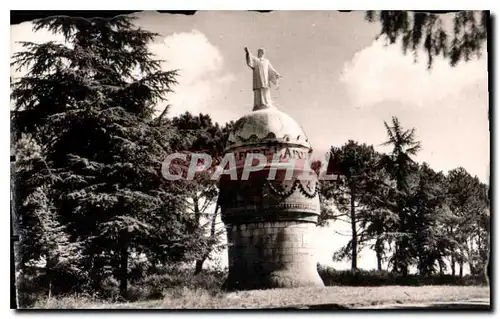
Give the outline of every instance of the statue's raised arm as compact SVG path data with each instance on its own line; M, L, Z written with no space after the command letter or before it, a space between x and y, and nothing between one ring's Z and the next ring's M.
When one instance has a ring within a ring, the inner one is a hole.
M245 56L247 65L253 69L253 80L254 102L254 110L270 107L272 107L272 103L270 93L270 83L276 85L278 80L281 76L272 66L268 59L264 58L265 52L263 48L259 48L257 57L253 56L249 51L247 47L245 47Z
M247 47L245 47L245 56L247 65L251 68L255 67L253 61L255 57L250 53Z

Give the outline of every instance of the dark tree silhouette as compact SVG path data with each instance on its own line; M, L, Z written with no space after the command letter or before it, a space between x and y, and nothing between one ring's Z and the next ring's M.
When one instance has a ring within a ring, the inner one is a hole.
M468 262L471 273L476 274L481 273L487 263L489 242L488 237L489 222L488 209L487 187L476 177L471 176L465 169L460 167L452 170L448 173L448 187L447 192L448 198L448 202L453 218L448 224L448 228L450 239L454 241L453 252L451 255L451 261L453 268L458 261L460 274L462 277L464 264Z
M89 19L58 16L33 21L34 30L45 29L64 35L66 44L50 42L40 44L23 42L24 51L14 54L12 64L19 69L28 68L28 74L12 82L12 98L15 104L13 118L18 134L28 134L41 148L38 162L31 174L49 185L39 185L32 177L33 192L25 197L31 198L34 205L26 206L39 219L35 223L41 230L52 229L47 238L56 236L56 231L65 233L57 238L70 243L81 243L85 263L79 269L89 277L93 287L98 288L102 279L111 274L105 273L106 266L112 267L112 275L120 279L120 292L124 298L127 293L128 267L131 254L146 254L150 263L165 262L197 258L197 253L204 249L203 238L184 230L194 221L185 216L182 197L186 190L180 185L168 181L160 175L162 159L173 149L171 142L176 130L153 120L156 104L165 100L175 83L176 71L164 71L147 46L158 35L135 27L132 17L120 16L109 19ZM59 247L52 244L41 247L54 255L50 247ZM35 242L22 248L28 251L36 247Z
M462 11L451 13L453 21L453 30L446 30L444 25L443 18L444 13L435 13L412 11L366 11L366 21L380 23L381 29L378 37L384 37L390 44L394 44L400 39L404 55L410 52L417 58L419 51L424 50L427 56L428 68L431 68L435 57L441 56L449 60L450 65L454 66L461 61L468 61L473 58L479 58L486 42L489 19L489 11Z
M416 164L410 156L417 154L421 147L420 142L416 140L415 129L405 130L400 123L397 117L392 117L392 127L385 122L384 123L389 140L383 144L385 145L392 146L392 150L390 154L383 157L382 161L388 172L394 178L397 193L396 198L396 212L399 218L398 223L399 227L393 264L396 271L406 275L408 272L408 268L411 262L410 243L409 233L411 227L411 223L409 219L409 213L407 202L411 193L411 180L412 176L416 171Z
M172 125L177 128L179 140L175 142L181 150L193 153L201 153L210 155L212 159L212 165L215 165L216 160L223 156L226 143L233 124L231 121L222 127L217 123L214 123L209 115L203 114L196 116L187 112L172 119ZM202 257L197 260L195 264L195 275L199 274L203 269L203 265L213 251L219 251L222 246L219 241L220 231L216 231L218 213L220 208L217 202L219 191L218 186L215 181L211 180L211 172L201 172L196 174L194 180L185 182L188 190L187 197L189 198L188 209L194 216L196 230L205 231L206 226L209 226L209 244ZM209 207L215 203L215 208L212 213L207 211ZM204 219L209 219L209 224L203 222Z
M365 144L359 144L351 140L339 148L332 147L331 152L331 156L335 159L340 176L338 180L330 184L332 187L325 187L322 192L322 196L326 198L332 198L338 209L346 216L351 228L351 239L345 248L341 249L337 257L341 259L348 257L351 261L351 266L352 270L357 269L357 263L359 248L359 241L361 234L359 227L360 220L358 207L360 207L366 202L365 198L370 195L371 182L374 178L377 167L377 156L373 146L369 146Z

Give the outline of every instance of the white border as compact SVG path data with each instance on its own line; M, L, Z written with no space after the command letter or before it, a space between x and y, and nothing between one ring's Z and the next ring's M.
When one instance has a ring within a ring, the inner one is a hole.
M454 9L469 10L490 9L494 15L497 11L498 1L477 0L433 1L410 1L406 2L394 0L364 1L343 0L331 1L320 0L294 1L289 0L283 1L257 0L244 2L232 0L216 0L212 1L204 0L165 1L150 1L146 0L138 1L123 0L118 2L97 0L75 1L49 1L24 0L9 3L5 1L2 2L1 18L3 22L2 39L10 39L10 27L7 23L10 19L8 10L135 10L241 10L259 9L268 10L362 10L370 9L379 10L388 9L411 10L435 10ZM10 254L10 241L8 228L9 222L9 217L7 213L10 209L9 178L10 164L7 159L7 154L10 150L9 135L9 96L11 90L7 89L9 84L7 76L10 72L7 65L9 59L10 50L7 44L2 50L3 58L1 83L3 104L5 109L1 112L0 125L3 131L0 137L2 170L0 168L2 215L3 235L1 255L4 262L0 263L4 280L2 287L2 318L10 318L16 314L10 310L10 288L8 282L10 275L10 266L6 259ZM30 314L36 318L51 317L53 313ZM495 26L493 43L496 48L497 32ZM131 313L126 315L139 317L145 315L141 313ZM123 316L125 313L106 313L106 315ZM498 229L498 221L500 217L496 216L494 229ZM71 315L75 313L68 312L57 314L62 316ZM490 60L497 60L499 51L495 50L496 54ZM496 282L498 280L498 268L495 263ZM498 242L495 237L495 254L498 250ZM496 81L492 89L499 92ZM273 313L273 317L286 314ZM494 296L496 305L498 306L498 298ZM167 313L161 314L161 316L172 315ZM221 312L211 315L220 316ZM498 199L497 189L494 195ZM492 139L497 144L498 138ZM334 313L335 316L346 314ZM329 311L321 313L330 315ZM494 207L492 214L497 213ZM386 312L378 315L386 316ZM413 315L408 312L403 315ZM459 313L449 315L454 317ZM357 315L351 312L350 316ZM495 180L495 186L499 182ZM262 314L251 314L254 316Z

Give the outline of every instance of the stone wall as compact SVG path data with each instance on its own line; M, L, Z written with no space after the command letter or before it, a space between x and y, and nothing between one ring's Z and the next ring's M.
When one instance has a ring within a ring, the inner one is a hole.
M322 286L323 283L317 272L313 238L316 227L314 223L298 221L280 221L276 222L262 222L233 225L227 229L230 270L228 281L231 289L247 289L310 286Z

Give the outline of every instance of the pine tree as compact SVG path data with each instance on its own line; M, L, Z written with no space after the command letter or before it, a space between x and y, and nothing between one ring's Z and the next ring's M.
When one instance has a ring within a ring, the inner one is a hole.
M371 177L367 182L366 188L368 189L367 195L362 198L363 207L359 211L360 228L363 229L360 242L365 245L369 244L375 252L377 260L377 270L382 271L382 262L387 260L387 256L388 248L398 239L398 228L399 218L397 214L397 191L394 182L384 166L384 155L377 153L377 161L374 168Z
M80 268L82 262L81 247L82 242L70 241L69 235L53 208L53 192L52 187L57 178L47 164L40 147L28 136L23 136L18 142L16 146L17 153L16 170L14 174L15 185L14 198L20 238L19 269L22 273L22 280L27 280L31 277L41 285L39 289L48 291L49 296L55 292L67 292L83 284L82 280L85 275ZM37 271L42 263L43 272L41 276ZM22 299L21 306L25 306L26 300Z
M447 245L446 234L440 226L440 224L443 220L444 207L446 198L445 185L445 176L441 173L436 173L425 163L419 166L419 181L416 190L410 199L409 204L412 208L412 213L410 216L410 221L413 225L412 230L413 234L412 239L413 243L412 250L417 261L417 267L421 275L429 275L435 273L435 268L436 264L442 263L446 252Z
M196 261L194 274L196 275L202 271L204 263L213 251L220 250L222 247L219 240L220 232L216 230L218 213L220 208L218 202L219 189L215 181L211 180L211 171L199 172L194 176L194 180L185 182L188 189L188 201L189 210L193 215L195 220L195 224L198 225L197 231L201 230L204 231L209 227L209 233L208 238L209 244L206 251L201 258ZM172 125L176 127L182 139L175 143L185 151L191 154L199 153L210 155L213 167L223 155L228 136L233 124L231 122L222 127L218 123L214 123L209 115L201 114L195 116L187 112L172 119ZM211 206L215 206L213 211L207 211Z
M164 101L175 83L176 71L162 71L161 64L148 50L148 45L157 35L134 26L132 17L120 16L110 19L92 19L61 17L42 18L34 22L34 31L44 28L64 36L66 44L47 43L39 44L23 42L25 51L15 54L13 64L20 68L28 68L28 74L12 83L12 98L15 102L14 122L20 133L28 133L42 146L47 165L56 178L51 187L51 210L56 211L72 242L84 242L85 268L89 273L95 288L104 276L104 266L111 266L114 275L120 278L120 294L126 297L129 254L145 253L151 262L172 262L196 257L205 244L196 235L185 231L194 221L184 214L182 197L185 192L183 185L166 181L160 174L162 159L173 150L170 143L176 131L163 122L160 126L154 119L155 106Z
M371 185L370 180L373 180L377 167L377 156L373 146L369 146L365 144L359 144L351 140L343 146L339 148L332 148L331 153L336 160L340 176L339 180L332 184L335 186L330 193L340 211L346 215L351 228L351 239L345 248L340 250L337 258L349 257L351 261L351 270L357 270L357 258L360 247L361 230L359 226L361 220L359 215L367 196L370 196L370 189ZM324 195L328 194L323 191Z
M396 238L396 248L393 260L394 270L404 275L408 274L408 268L412 261L412 257L410 251L410 236L412 224L409 220L410 214L407 201L410 198L411 190L415 182L416 164L410 156L417 154L421 147L420 142L416 140L415 133L415 129L405 130L400 123L397 117L392 117L392 127L385 122L384 123L389 140L383 144L392 146L392 150L390 154L383 157L383 163L389 173L395 182L396 196L396 208L394 212L398 215L398 238Z
M462 61L466 62L480 57L486 41L490 11L460 11L452 13L453 23L453 30L446 30L444 19L440 14L425 12L393 11L367 11L366 20L380 23L381 28L378 37L383 36L389 44L394 44L400 39L404 55L411 51L416 59L420 50L427 54L427 62L428 68L432 67L435 58L441 56L449 61L452 67Z
M473 177L462 167L451 170L448 174L448 202L453 218L449 224L448 229L448 235L455 244L452 256L452 264L458 261L461 276L463 272L464 263L468 262L471 273L476 274L481 272L487 260L488 248L488 228L489 220L487 217L488 202L487 189L486 185L482 184L477 177Z

